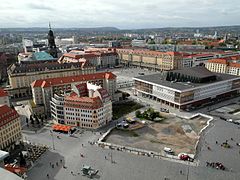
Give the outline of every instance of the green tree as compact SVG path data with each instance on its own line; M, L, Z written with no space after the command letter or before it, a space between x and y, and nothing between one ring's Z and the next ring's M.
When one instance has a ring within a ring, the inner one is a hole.
M140 111L138 109L135 113L135 115L137 118L141 118L142 115Z

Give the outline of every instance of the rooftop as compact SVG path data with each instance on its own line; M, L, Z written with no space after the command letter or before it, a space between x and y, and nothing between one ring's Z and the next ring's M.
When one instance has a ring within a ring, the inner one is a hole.
M174 56L184 55L182 53L178 52L173 52L175 51L169 52L164 52L156 51L141 49L142 50L136 49L117 49L118 52L123 52L131 54L138 54L147 55L156 56L160 56L164 54L166 54Z
M46 52L42 51L43 52L37 52L33 53L33 55L32 59L35 60L39 61L44 60L53 60L54 59L51 55Z
M183 82L167 81L165 77L165 74L161 73L151 75L135 77L134 79L137 80L141 80L160 85L175 89L179 91L184 91L189 89L206 85L223 81L233 79L240 79L240 77L239 76L235 76L233 75L216 73L208 71L203 70L203 68L200 69L198 73L198 68L196 67L194 68L190 68L181 70L177 70L174 72L179 71L185 72L185 74L194 74L200 77L205 78L211 75L212 76L216 76L216 80L213 82L201 83Z
M76 68L81 68L90 67L91 65L85 61L85 62L67 63L49 62L39 63L21 64L14 64L10 66L8 70L13 74L24 73L35 72L39 72L49 70L54 70L69 69L73 67Z
M9 95L8 94L5 90L4 92L4 89L0 88L0 97L4 97Z
M2 105L1 107L0 105L0 113L1 111L0 118L0 127L17 118L18 116L19 118L19 115L16 110L11 108L6 105Z
M57 78L51 78L43 80L36 80L30 85L33 87L49 87L53 85L68 84L66 83L78 82L94 80L99 79L116 79L116 75L115 75L111 72L102 72L100 73L89 74L83 75L73 76Z

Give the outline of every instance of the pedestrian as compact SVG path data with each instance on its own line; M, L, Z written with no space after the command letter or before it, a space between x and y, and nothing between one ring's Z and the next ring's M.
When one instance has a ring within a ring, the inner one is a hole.
M52 168L54 168L54 164L52 164Z
M182 170L180 170L180 174L183 174Z
M47 178L49 179L49 174L47 174Z
M107 160L107 157L105 155L105 160Z
M216 141L216 144L218 144L218 141Z
M71 171L72 176L73 175L73 171Z
M230 139L233 141L233 138Z
M56 166L58 166L58 162L56 162Z
M60 159L61 164L62 163L62 159Z
M83 148L83 143L82 146Z

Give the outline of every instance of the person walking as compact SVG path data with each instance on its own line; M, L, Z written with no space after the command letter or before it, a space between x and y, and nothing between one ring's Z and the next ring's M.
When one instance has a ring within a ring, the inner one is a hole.
M47 178L49 179L49 174L47 174Z

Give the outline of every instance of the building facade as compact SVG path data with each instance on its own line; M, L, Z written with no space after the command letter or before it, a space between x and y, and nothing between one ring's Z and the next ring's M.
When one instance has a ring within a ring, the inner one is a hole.
M181 68L182 60L182 54L177 52L163 52L147 50L143 50L125 49L117 49L117 52L119 56L120 62L129 66L136 66L158 70L170 70L177 69Z
M101 87L87 83L80 84L74 85L72 90L70 93L60 94L54 94L51 100L51 114L54 120L61 124L65 124L67 125L90 129L96 129L105 125L109 123L112 119L112 105L111 98L107 91Z
M23 97L31 95L31 93L30 86L33 81L41 79L54 78L58 78L70 76L76 76L84 74L90 74L95 72L97 70L93 66L88 64L87 62L75 63L61 64L57 62L47 62L43 63L34 63L14 64L9 67L8 72L9 81L11 89L9 89L9 93L13 98Z
M206 68L211 71L214 72L218 73L222 73L234 75L240 76L240 63L233 62L232 60L222 59L211 59L213 60L209 60L206 64Z
M114 99L114 97L116 90L116 77L113 73L109 72L103 72L101 73L89 74L85 75L71 76L60 78L53 78L41 80L37 80L35 81L31 84L34 104L38 106L42 106L44 110L44 112L49 113L50 113L50 101L54 94L57 94L71 91L71 90L75 84L84 83L91 83L100 86L105 89L106 89L112 99Z
M10 107L10 104L8 94L4 89L0 88L0 107L2 105L6 105Z
M165 73L138 77L134 78L135 84L134 91L135 95L146 97L153 99L157 101L161 104L165 104L171 106L175 108L184 110L198 107L219 101L239 94L240 86L240 77L226 74L213 73L209 71L204 67L195 67L181 70L171 71L167 74L163 74Z
M9 147L16 142L21 140L22 136L21 129L20 119L18 114L17 111L11 108L6 105L2 105L4 106L0 106L0 110L1 114L0 115L0 149L5 149Z
M206 65L206 64L209 60L216 59L221 59L225 58L233 60L240 59L240 53L235 51L233 52L214 52L206 54L199 54L188 55L184 55L182 62L182 66L183 68L199 66L200 65Z
M88 49L83 51L77 50L73 50L68 53L63 54L62 57L60 57L58 61L61 63L78 62L87 61L98 69L101 68L106 68L113 67L119 64L118 59L118 55L115 51L115 49L109 48L90 48Z

